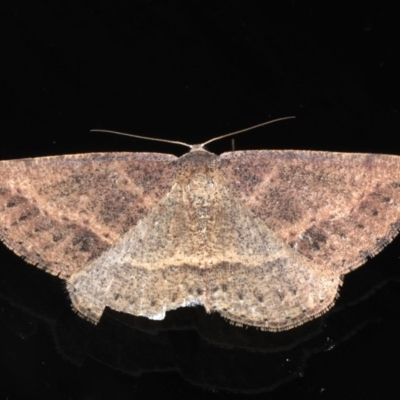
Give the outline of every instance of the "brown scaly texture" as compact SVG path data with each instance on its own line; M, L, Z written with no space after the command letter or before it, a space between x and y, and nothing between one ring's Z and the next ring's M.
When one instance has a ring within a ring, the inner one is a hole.
M400 217L400 158L395 156L297 151L249 151L225 153L219 157L199 148L179 158L169 155L145 153L86 154L0 162L0 237L6 245L29 262L65 279L74 308L83 316L96 323L107 306L119 311L155 319L163 319L166 311L180 307L201 304L210 312L216 311L234 323L251 325L273 331L290 329L320 315L333 305L341 282L341 276L364 263L367 257L379 252L398 232Z

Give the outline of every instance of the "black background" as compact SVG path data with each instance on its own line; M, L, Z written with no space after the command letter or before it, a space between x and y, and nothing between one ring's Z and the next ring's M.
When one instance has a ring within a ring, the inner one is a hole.
M274 118L295 115L296 119L272 125L235 137L236 149L299 149L400 154L399 133L399 22L391 2L375 1L355 7L335 2L282 0L276 2L248 1L136 1L121 3L101 1L85 2L4 2L1 16L0 57L0 159L105 151L152 151L182 154L187 150L172 145L130 139L103 133L89 133L95 127L195 143ZM359 399L380 397L398 388L398 359L400 355L400 240L396 240L379 255L346 278L338 304L331 313L308 325L310 340L300 331L272 334L232 326L214 316L206 316L201 308L169 313L190 322L190 329L172 321L161 335L173 350L168 356L161 354L157 333L152 332L148 343L135 344L146 350L134 372L121 362L110 362L117 337L112 334L101 336L106 357L94 356L90 341L109 326L116 330L127 325L110 314L99 327L88 326L69 310L69 302L61 281L29 266L1 245L0 292L0 399L117 399L150 398L171 395L180 399L247 397L281 399L298 397ZM212 144L209 150L219 153L232 149L229 139ZM68 350L68 329L75 326L70 341L83 343L78 354ZM283 337L289 344L280 352L272 345ZM204 330L216 325L221 328L205 335ZM290 351L301 353L301 363ZM76 335L75 325L85 333Z

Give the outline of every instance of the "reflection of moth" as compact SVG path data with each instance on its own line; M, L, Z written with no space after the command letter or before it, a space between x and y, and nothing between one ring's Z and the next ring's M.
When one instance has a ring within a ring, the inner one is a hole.
M251 325L273 331L289 329L316 317L333 305L343 275L364 263L367 257L378 253L398 232L400 216L400 158L396 156L298 151L241 151L215 155L196 146L191 152L179 158L171 155L147 153L108 153L71 155L0 162L0 237L6 245L29 262L65 280L74 308L83 316L96 323L107 305L114 310L155 319L163 319L166 311L180 307L201 304L210 312L216 311L234 323Z

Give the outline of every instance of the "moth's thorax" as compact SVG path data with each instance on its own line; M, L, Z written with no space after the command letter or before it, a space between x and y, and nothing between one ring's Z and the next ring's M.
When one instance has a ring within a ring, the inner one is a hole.
M213 254L213 246L210 246L210 242L214 242L216 234L218 210L224 202L224 198L226 198L226 186L222 175L219 169L220 161L219 157L201 148L193 150L178 160L179 166L177 171L176 182L170 193L170 200L174 199L171 203L171 208L180 209L180 213L185 216L181 219L181 226L176 230L181 232L181 236L184 240L186 244L186 255L203 263L205 258L210 257L210 250ZM176 227L180 222L174 221L173 225Z

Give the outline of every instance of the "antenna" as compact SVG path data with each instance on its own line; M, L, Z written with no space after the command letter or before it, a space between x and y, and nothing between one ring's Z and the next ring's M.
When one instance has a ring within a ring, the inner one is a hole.
M242 133L248 131L264 126L277 122L297 118L294 116L285 117L279 118L261 123L244 129L239 130L216 137L209 140L199 145L192 145L179 141L174 141L165 139L150 137L143 136L139 135L120 132L116 131L99 129L93 129L89 131L93 132L99 132L110 133L118 135L131 137L140 139L149 140L167 143L185 146L191 149L196 148L203 148L207 145L215 141Z
M187 147L192 148L192 145L190 145L186 143L178 141L174 141L165 139L150 137L142 136L134 134L125 133L116 131L99 129L91 129L90 132L99 132L110 133L118 135L125 136L142 139L147 140L162 142L173 144L181 145Z

